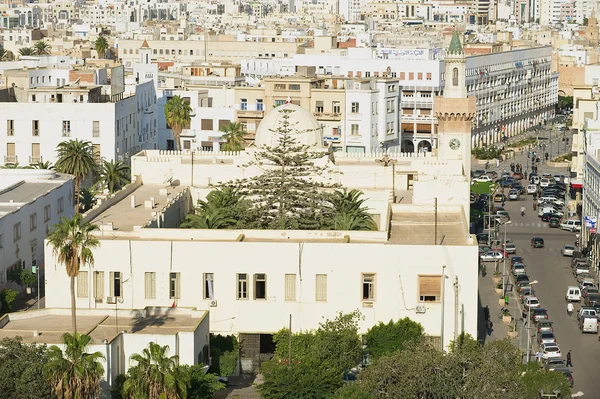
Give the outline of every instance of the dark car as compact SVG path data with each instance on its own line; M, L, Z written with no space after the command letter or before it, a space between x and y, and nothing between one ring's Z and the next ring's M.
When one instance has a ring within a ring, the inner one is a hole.
M514 266L515 263L524 263L524 258L520 256L513 256L510 258L511 262L511 267Z
M570 369L566 367L560 367L552 369L552 372L558 372L563 373L568 380L571 388L572 387L574 386L574 377L573 379L572 373Z
M548 314L546 310L542 308L532 308L530 311L531 319L534 321L548 320Z
M595 307L598 305L600 305L600 294L589 294L586 298L585 296L584 305L586 306Z
M515 183L514 179L503 179L505 180L501 180L499 184L500 184L501 187L506 188L511 187L513 183Z
M526 286L530 285L530 281L528 276L525 274L522 274L515 276L515 285L517 285L519 287Z
M531 239L531 246L534 248L544 248L544 242L543 238L537 237L535 237Z
M485 174L486 174L485 170L474 170L476 171L472 172L472 177L476 178L481 176Z
M511 185L511 188L516 190L521 194L525 194L525 188L519 183L515 183Z
M480 244L487 244L489 239L489 233L479 233L475 236L477 236L478 242Z
M544 222L549 222L550 218L551 218L555 215L551 213L544 213L543 215L542 213L541 220Z
M550 228L556 228L560 227L561 221L562 220L557 217L550 217L548 221L548 224Z

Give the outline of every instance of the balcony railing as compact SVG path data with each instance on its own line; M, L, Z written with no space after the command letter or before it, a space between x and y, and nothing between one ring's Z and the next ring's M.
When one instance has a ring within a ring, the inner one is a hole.
M43 158L40 156L30 156L29 159L29 164L34 164L41 163L43 162Z
M314 113L315 118L319 120L341 120L341 114L337 113Z
M14 164L18 163L18 156L14 155L6 155L4 158L4 163L7 164Z
M65 137L71 137L71 133L70 129L63 129L62 132L62 136Z
M32 136L39 136L39 129L33 129L32 132Z
M14 136L14 129L8 129L7 132L7 136Z

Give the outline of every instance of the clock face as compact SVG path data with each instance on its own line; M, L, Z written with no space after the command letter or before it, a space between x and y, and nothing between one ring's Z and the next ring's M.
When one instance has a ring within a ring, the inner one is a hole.
M459 139L454 138L449 141L449 146L452 150L456 150L460 148L461 143Z

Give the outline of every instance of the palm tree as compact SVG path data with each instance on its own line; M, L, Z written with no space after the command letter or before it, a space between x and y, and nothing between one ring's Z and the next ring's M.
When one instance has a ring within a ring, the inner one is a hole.
M18 50L19 55L22 56L30 56L35 54L35 49L31 47L23 47Z
M30 166L34 169L39 169L50 170L54 169L54 167L49 161L45 162L40 161L38 162L33 164Z
M104 36L100 36L95 40L94 44L94 47L98 54L99 59L100 57L105 58L109 47L109 44L107 40Z
M35 55L50 55L50 51L51 47L47 41L41 40L34 44L33 50Z
M2 61L6 58L8 57L8 53L6 49L4 49L1 45L0 48L0 61Z
M354 189L349 191L345 189L342 191L336 189L329 199L329 202L332 207L331 227L335 230L376 230L377 226L368 212L368 208L363 205L367 199L360 199L364 192Z
M64 352L54 344L48 350L49 360L44 367L44 374L51 386L52 392L59 399L69 399L98 398L100 391L100 383L105 370L100 360L105 358L100 352L90 353L85 352L92 340L88 335L81 335L76 332L72 334L67 333L63 334L62 340L65 347Z
M80 199L80 204L82 208L81 211L85 213L90 209L96 204L96 198L97 191L93 188L82 188L79 193Z
M141 354L134 354L130 357L130 361L136 362L135 366L129 368L127 378L123 384L122 397L130 399L144 398L151 399L183 399L187 397L187 389L189 385L189 376L185 369L178 366L178 357L174 356L168 357L166 354L169 349L168 345L162 346L153 342L149 342L149 348L144 348Z
M77 213L72 219L62 218L60 222L54 226L53 230L48 236L48 244L52 246L53 254L58 257L58 263L64 264L66 269L67 274L70 278L71 304L72 327L74 332L77 332L76 315L75 286L75 278L78 276L81 266L86 264L93 267L94 259L92 250L100 245L99 240L93 236L93 232L99 229L97 225L93 225L88 223L82 224L82 217Z
M100 177L100 181L102 181L108 189L110 194L119 189L129 181L129 168L127 165L120 161L115 162L111 160L112 161L104 161L101 168Z
M7 163L1 168L6 169L18 169L22 168L22 167L18 165L20 164L17 162L13 163Z
M209 208L208 209L198 214L189 214L180 225L180 228L201 229L224 229L232 227L236 224L236 220L227 216L221 209Z
M221 147L225 151L241 151L243 148L245 143L244 138L245 132L242 124L238 122L231 122L224 126L220 129L224 134L220 137L226 141Z
M76 139L62 142L57 145L57 160L55 164L55 169L61 173L70 174L74 176L74 192L79 193L81 184L85 177L96 170L95 158L93 154L93 149L92 144L88 141ZM75 213L79 213L79 196L76 195Z
M175 95L167 101L164 110L166 122L172 130L175 142L176 149L180 150L180 136L184 127L188 125L191 120L191 116L192 110L189 104L179 96Z

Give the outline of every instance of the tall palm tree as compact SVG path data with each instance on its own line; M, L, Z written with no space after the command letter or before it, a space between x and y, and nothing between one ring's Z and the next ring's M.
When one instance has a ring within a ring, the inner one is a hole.
M244 138L245 132L242 124L238 122L230 122L219 130L225 134L220 137L226 141L221 147L224 151L241 151L243 148L245 143Z
M79 193L82 182L88 175L96 170L96 164L92 144L88 141L75 139L59 143L57 147L57 160L55 164L55 168L58 172L63 173L74 175L74 192ZM79 196L75 195L75 212L79 214Z
M94 43L94 47L98 54L99 59L100 58L105 58L109 47L109 44L107 40L104 36L99 36L95 41Z
M92 187L86 188L81 189L79 194L80 200L81 211L85 213L93 207L96 203L96 198L97 191Z
M128 372L127 377L123 385L122 396L129 399L145 398L150 399L183 399L187 397L187 389L189 385L189 376L185 369L178 366L178 357L174 356L168 357L166 353L169 349L168 345L162 346L151 341L148 348L143 349L141 354L134 354L130 357L130 361L136 362L135 366L131 367Z
M8 57L8 53L6 49L4 49L1 45L0 48L0 61L2 61L6 58Z
M120 161L115 162L111 160L112 161L103 161L100 173L100 180L108 189L110 194L119 189L129 181L129 168L127 165Z
M54 166L49 161L45 162L40 161L31 165L32 168L35 169L40 169L49 170L54 169Z
M23 47L18 50L19 55L22 56L28 56L35 55L35 49L31 47Z
M72 327L74 332L77 332L75 290L75 278L78 276L81 266L86 264L92 267L94 263L93 249L99 247L100 243L98 239L93 236L93 232L99 229L97 225L86 223L81 225L82 219L81 215L76 214L72 219L62 218L60 222L54 226L53 230L48 236L48 244L52 246L53 253L58 259L58 263L64 264L67 274L70 278L71 304Z
M33 50L35 55L50 55L50 51L51 47L47 41L41 40L34 44Z
M100 395L100 383L105 370L100 360L105 358L100 352L90 353L85 352L92 341L89 335L81 335L76 332L72 334L68 333L63 334L62 340L65 345L64 353L60 348L54 345L49 348L49 360L44 367L44 374L51 386L52 391L58 399L73 399L96 398Z
M376 230L377 226L368 212L368 208L364 204L367 199L360 198L364 192L354 189L349 191L345 189L343 191L337 190L331 195L328 201L332 207L332 212L330 224L334 230Z
M180 228L201 229L224 229L233 227L236 223L236 220L227 216L223 210L211 207L197 214L189 214L180 225Z
M164 111L166 121L172 130L176 148L178 151L180 148L180 136L183 129L186 126L190 123L192 111L190 105L179 96L175 95L167 101Z

